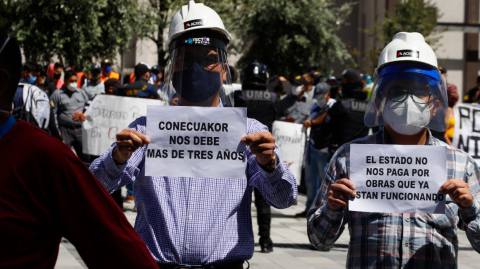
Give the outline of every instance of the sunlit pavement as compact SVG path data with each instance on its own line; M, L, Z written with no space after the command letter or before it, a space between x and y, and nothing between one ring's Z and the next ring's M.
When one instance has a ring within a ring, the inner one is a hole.
M305 208L305 196L300 195L298 199L297 205L291 207L283 210L272 209L272 224L271 237L274 243L274 252L266 254L261 252L258 243L258 226L256 223L256 208L252 202L252 220L254 229L256 246L254 255L250 261L250 268L266 268L270 269L283 268L295 269L326 268L330 269L345 268L347 249L349 237L347 228L332 249L328 252L323 252L310 249L306 228L306 219L297 219L292 216L300 212ZM463 231L459 231L459 268L471 269L480 268L480 255L471 246ZM56 268L61 269L77 269L86 267L73 246L65 240L61 244L59 256L57 262ZM125 214L133 226L136 216L136 212L132 212L133 204L125 203L125 206L128 210Z

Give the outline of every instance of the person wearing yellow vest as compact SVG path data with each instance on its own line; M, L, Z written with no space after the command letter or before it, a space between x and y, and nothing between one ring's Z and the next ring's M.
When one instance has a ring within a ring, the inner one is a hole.
M109 79L116 79L120 80L120 75L112 70L111 66L111 62L110 59L104 59L101 64L102 71L102 75L101 79L103 83L104 82Z

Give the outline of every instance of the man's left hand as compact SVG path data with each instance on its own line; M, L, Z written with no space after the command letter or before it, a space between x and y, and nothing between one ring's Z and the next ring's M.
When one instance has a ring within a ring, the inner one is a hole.
M462 179L457 178L455 179L451 179L447 181L440 187L439 191L449 195L452 200L460 206L465 208L469 207L474 203L474 199L470 191L467 183Z
M266 165L270 163L275 149L275 139L270 132L259 132L247 135L242 138L241 141L250 147L251 152L256 156L258 163L262 165Z

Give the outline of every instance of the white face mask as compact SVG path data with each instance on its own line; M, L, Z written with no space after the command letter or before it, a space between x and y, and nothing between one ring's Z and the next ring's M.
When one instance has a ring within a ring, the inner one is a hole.
M296 86L297 85L292 85L291 93L294 95L298 95L302 92L303 86L304 85Z
M77 83L75 82L73 83L68 84L67 89L72 92L76 91L77 89Z
M400 134L407 135L414 135L418 133L430 123L430 111L433 107L428 107L427 103L417 97L409 94L403 102L395 102L395 99L399 100L405 97L401 96L388 101L385 107L383 116L386 123L391 126L394 131Z

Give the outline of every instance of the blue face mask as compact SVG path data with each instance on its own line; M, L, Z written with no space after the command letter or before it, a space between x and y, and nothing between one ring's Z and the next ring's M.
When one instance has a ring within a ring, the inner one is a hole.
M104 67L103 71L107 73L111 71L112 70L111 66L107 66L105 67Z
M194 103L198 103L207 100L215 95L219 91L221 86L220 75L218 72L207 71L197 63L193 63L190 67L183 71L181 84L181 88L179 94L182 98L190 102ZM172 81L174 89L179 89L178 72L174 72Z
M30 76L27 81L28 81L29 84L34 84L36 82L37 78L36 76L30 75Z

